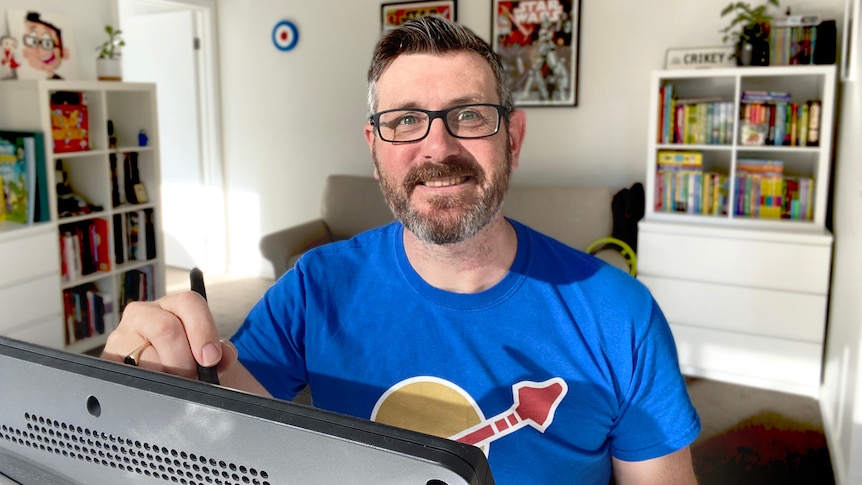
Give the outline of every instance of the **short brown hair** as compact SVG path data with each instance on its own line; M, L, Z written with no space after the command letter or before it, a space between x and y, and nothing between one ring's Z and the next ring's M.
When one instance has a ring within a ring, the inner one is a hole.
M415 19L411 19L386 35L377 45L368 74L368 97L369 115L377 109L377 82L387 67L401 54L440 54L455 51L464 51L478 54L488 62L496 78L496 91L502 105L508 108L513 108L512 96L508 86L506 73L499 57L486 42L469 29L438 16L426 16Z

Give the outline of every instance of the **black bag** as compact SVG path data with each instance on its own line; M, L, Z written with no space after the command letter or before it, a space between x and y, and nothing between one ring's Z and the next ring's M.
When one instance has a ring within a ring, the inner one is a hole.
M643 185L639 182L634 184L629 188L622 189L613 196L612 203L613 225L611 236L628 244L636 254L637 252L637 239L638 223L643 217L645 213L645 193Z

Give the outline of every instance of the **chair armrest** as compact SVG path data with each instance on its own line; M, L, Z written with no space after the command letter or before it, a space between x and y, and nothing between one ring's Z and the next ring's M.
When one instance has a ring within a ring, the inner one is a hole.
M293 264L299 255L312 248L332 241L329 228L321 218L263 236L259 245L262 255L272 263L275 279L283 275Z
M594 240L585 251L610 264L626 271L632 276L636 276L637 272L637 257L635 252L628 244L621 240L613 237L605 237Z

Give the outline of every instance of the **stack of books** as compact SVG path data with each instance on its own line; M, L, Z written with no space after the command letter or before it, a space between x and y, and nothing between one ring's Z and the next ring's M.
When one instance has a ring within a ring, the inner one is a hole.
M821 100L809 100L802 103L793 102L789 93L772 91L744 91L742 94L740 114L740 145L803 146L818 146L820 138L820 122Z
M680 212L704 215L722 215L727 213L727 176L716 172L704 171L702 154L698 151L686 151L662 150L657 153L656 193L655 208L656 212Z

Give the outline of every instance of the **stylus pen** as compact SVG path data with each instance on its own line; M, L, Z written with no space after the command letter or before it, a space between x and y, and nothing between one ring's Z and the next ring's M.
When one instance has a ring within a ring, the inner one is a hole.
M197 268L193 268L190 272L190 282L191 290L201 295L205 300L207 299L205 286L202 271ZM205 367L199 364L198 365L198 379L201 381L213 384L220 384L216 368L215 366L211 367Z

